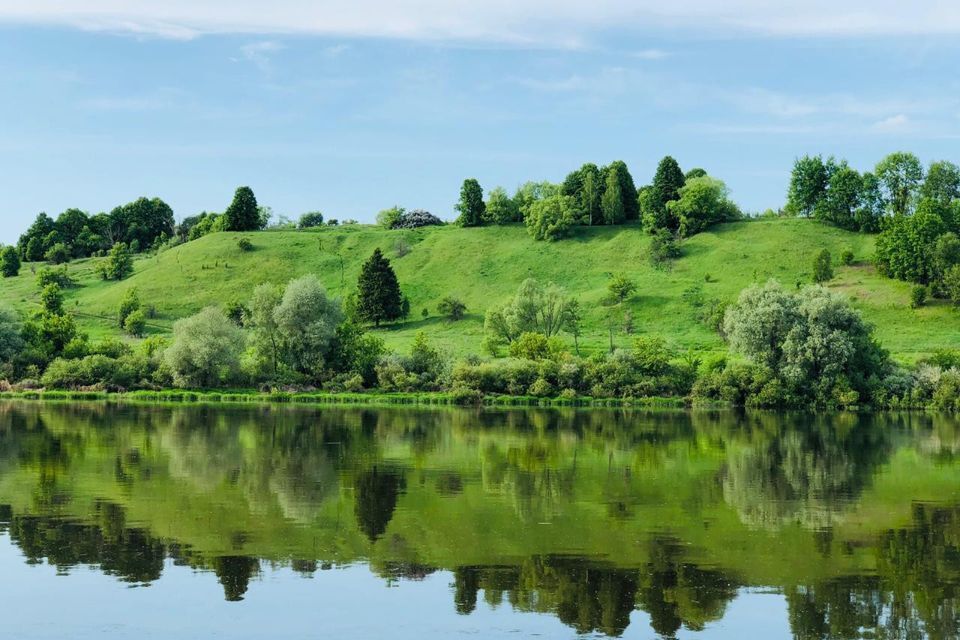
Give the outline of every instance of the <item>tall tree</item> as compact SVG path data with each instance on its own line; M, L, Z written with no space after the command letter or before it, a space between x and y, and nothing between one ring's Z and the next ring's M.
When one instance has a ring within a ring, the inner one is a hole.
M918 158L914 154L906 152L896 152L888 155L877 164L875 171L886 193L886 197L894 215L905 215L911 212L914 198L918 188L924 176L922 166Z
M787 209L795 215L808 216L812 214L817 204L826 193L831 175L836 168L836 164L832 157L825 161L820 155L815 156L804 156L795 160L790 182L787 201Z
M920 197L929 198L940 200L948 203L960 197L960 167L953 163L946 161L938 161L930 164L924 183L920 188Z
M579 203L586 223L590 225L600 224L602 220L601 199L604 186L599 169L594 163L584 163L579 172L581 176L581 191L579 197Z
M378 328L382 321L399 319L402 314L402 295L397 278L389 260L384 257L381 251L378 247L364 264L358 281L357 312L360 318L368 322L373 322Z
M35 262L43 260L45 252L48 248L46 240L56 227L54 220L45 213L40 213L25 233L18 239L18 246L23 260Z
M225 225L225 231L251 231L260 229L261 222L259 209L256 198L251 188L247 186L240 186L236 191L233 200L224 213Z
M18 276L21 266L21 262L20 257L16 248L12 246L7 246L0 249L0 274L5 278Z
M856 214L862 203L861 199L864 187L863 179L857 171L849 167L845 162L841 162L829 178L827 191L819 198L814 207L814 216L820 220L848 230L858 230L861 226Z
M615 171L611 170L607 172L604 191L601 200L601 210L604 223L608 225L621 224L625 219L624 201L622 188L619 177Z
M126 243L136 250L145 250L155 243L160 238L173 236L175 224L173 211L164 201L158 198L149 199L142 197L134 201L115 208L110 214L113 226L119 231L120 237L118 241Z
M485 214L488 221L494 224L499 225L520 221L521 217L517 206L514 201L503 188L498 186L491 190L488 195Z
M298 373L316 379L324 370L326 352L343 317L339 302L330 299L316 276L311 274L292 281L286 287L281 300L274 311L274 320L281 339L282 352L291 368Z
M659 162L652 184L652 188L658 204L665 208L668 202L679 198L679 192L685 183L685 177L677 161L672 156L666 156Z
M639 206L637 198L638 192L632 177L625 162L618 160L611 163L605 170L615 175L620 187L620 197L622 202L623 216L623 220L629 221L639 219Z
M456 206L456 210L460 213L457 222L460 226L467 227L480 226L484 222L486 206L483 199L483 191L478 181L472 177L464 181L461 189L459 202Z

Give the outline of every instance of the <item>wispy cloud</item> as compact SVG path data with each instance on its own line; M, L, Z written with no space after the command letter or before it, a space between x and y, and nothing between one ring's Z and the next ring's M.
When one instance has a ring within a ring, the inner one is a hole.
M819 36L960 35L960 3L937 0L918 0L908 3L897 0L785 0L781 2L762 2L758 0L675 0L669 4L658 0L597 0L588 4L577 0L358 0L348 3L331 0L273 0L267 12L260 0L233 0L227 7L219 0L85 0L81 3L62 0L0 3L0 21L24 24L49 24L177 38L189 38L212 33L279 34L288 33L346 36L475 41L578 47L605 29L650 31L666 27L683 31L791 36Z
M911 124L910 118L906 115L901 113L882 119L874 124L874 128L879 131L888 132L899 132L908 128Z
M247 43L240 48L241 53L244 59L253 63L262 70L267 70L269 67L271 56L277 52L286 49L284 45L278 42L270 40Z

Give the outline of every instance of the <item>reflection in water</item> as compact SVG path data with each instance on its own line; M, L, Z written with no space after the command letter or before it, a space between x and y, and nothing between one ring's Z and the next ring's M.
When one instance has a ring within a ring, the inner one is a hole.
M577 633L619 636L629 629L634 611L643 611L654 633L672 639L683 629L708 635L712 625L721 624L729 606L745 588L775 589L785 596L791 632L796 638L955 638L960 636L960 465L955 463L960 431L952 419L928 416L786 416L773 414L371 410L4 404L0 410L0 525L28 563L47 562L63 574L87 565L135 586L162 580L166 559L215 575L230 603L246 598L250 583L280 565L309 577L323 569L363 562L389 583L420 581L440 571L451 574L448 607L466 617L483 607L552 614Z

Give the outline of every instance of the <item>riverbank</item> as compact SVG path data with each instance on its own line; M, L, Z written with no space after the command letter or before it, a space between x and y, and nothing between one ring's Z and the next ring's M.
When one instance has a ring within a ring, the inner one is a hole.
M462 394L438 392L422 393L321 393L258 392L250 389L225 392L178 390L117 392L92 391L26 390L0 392L0 400L61 401L87 401L159 403L264 404L328 405L358 405L381 406L389 405L438 406L544 407L575 407L579 408L606 407L689 408L691 403L685 398L665 397L621 398L544 398L529 396Z

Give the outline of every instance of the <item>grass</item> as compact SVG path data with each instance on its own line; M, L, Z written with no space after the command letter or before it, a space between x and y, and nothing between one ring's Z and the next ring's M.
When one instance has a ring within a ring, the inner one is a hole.
M526 277L556 282L580 299L586 315L581 345L585 354L607 348L608 339L601 302L611 275L623 272L638 283L638 292L628 302L636 334L664 334L677 348L716 352L725 349L718 336L696 319L696 310L685 293L700 288L705 299L733 300L749 284L775 278L788 286L810 282L814 252L824 247L832 252L836 264L843 249L852 249L857 260L851 266L836 266L837 275L829 286L850 296L867 319L876 325L878 338L900 360L911 362L940 347L960 347L960 313L938 302L917 310L909 309L910 284L885 279L872 269L873 237L847 232L804 219L776 219L727 224L688 240L683 245L683 256L668 270L652 268L648 259L649 238L635 227L583 228L571 239L553 243L532 241L522 226L464 229L448 227L392 231L366 226L331 228L306 232L218 233L137 261L134 275L120 283L99 281L93 269L96 260L79 260L68 267L80 286L67 291L67 306L76 313L80 326L95 338L123 335L114 320L123 293L136 286L143 302L156 308L157 316L149 321L149 333L168 333L176 319L195 313L206 305L247 300L254 286L266 282L282 283L306 273L316 273L333 295L342 296L353 290L362 262L379 246L391 260L411 304L411 319L377 331L391 348L406 351L417 331L424 331L434 343L455 355L481 352L484 310L509 298ZM19 277L1 281L0 303L25 311L37 304L33 272L41 265L26 265ZM454 323L438 316L436 305L448 294L462 299L468 307L468 317ZM236 241L242 236L252 240L253 251L241 251ZM615 342L626 347L632 338L620 333ZM397 256L399 243L410 247L406 255ZM423 308L430 310L427 318L420 317Z

